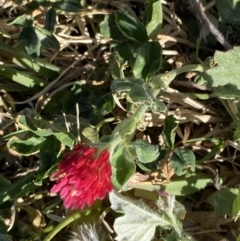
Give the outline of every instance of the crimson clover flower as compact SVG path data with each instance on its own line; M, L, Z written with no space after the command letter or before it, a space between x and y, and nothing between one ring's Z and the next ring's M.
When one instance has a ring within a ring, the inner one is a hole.
M53 179L57 179L56 184L51 188L51 193L59 193L64 202L64 206L67 208L78 209L76 208L84 209L85 205L92 206L96 199L104 199L107 193L112 190L112 186L111 179L112 171L111 166L109 160L110 154L108 150L102 150L98 155L98 149L84 144L77 144L71 152L66 153L63 158L63 161L58 164L58 169L52 176Z

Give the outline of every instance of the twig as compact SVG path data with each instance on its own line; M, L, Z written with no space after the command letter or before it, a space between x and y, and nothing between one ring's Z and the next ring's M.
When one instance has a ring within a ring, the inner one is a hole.
M208 27L210 31L215 37L220 44L227 50L229 50L233 48L231 44L226 40L222 34L214 25L209 19L205 12L204 11L202 7L198 1L199 0L189 0L190 4L196 9L198 13L200 18Z

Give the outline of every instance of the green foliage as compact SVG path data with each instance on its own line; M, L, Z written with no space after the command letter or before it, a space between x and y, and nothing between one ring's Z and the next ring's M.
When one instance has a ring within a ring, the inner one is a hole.
M129 92L129 97L132 103L142 104L146 103L150 104L151 102L151 98L150 94L149 94L144 86L145 85L135 84L134 85Z
M16 137L11 138L7 144L7 147L11 150L15 151L19 154L23 155L27 155L27 156L35 154L39 152L41 148L42 144L46 139L43 137L28 135L26 135L20 139Z
M237 87L236 89L236 85L229 83L230 84L226 84L222 86L219 86L215 87L214 91L211 95L211 97L217 97L223 99L234 99L239 97L240 95L240 91Z
M178 126L175 119L172 115L168 116L167 116L164 121L164 126L163 133L162 133L165 145L169 148L172 149L174 148L175 137L176 133L177 126Z
M110 214L113 218L115 234L109 234L112 239L133 241L140 240L194 241L192 237L183 231L185 208L172 195L180 196L179 200L195 200L201 190L212 185L217 176L204 170L211 170L213 160L222 159L218 163L219 171L219 185L224 184L224 188L213 192L207 200L213 207L216 214L227 215L232 219L239 217L240 201L239 190L231 186L236 177L231 176L237 169L237 153L233 155L232 148L236 143L227 151L223 151L227 144L240 139L240 128L238 108L240 91L238 77L240 50L239 46L224 52L216 51L212 59L210 50L220 49L210 27L202 24L201 17L194 8L187 5L190 1L182 1L184 6L175 10L174 5L179 6L176 1L168 2L157 0L142 2L95 1L90 7L87 2L74 0L35 0L30 3L16 2L9 12L2 14L14 16L7 21L12 34L4 33L4 24L0 31L1 38L0 43L1 61L0 66L1 94L0 98L1 116L0 125L2 129L0 162L6 164L0 175L0 240L18 239L22 230L31 230L31 234L25 234L21 239L50 241L60 230L66 236L64 227L77 219L81 222L91 222L98 223L98 217L104 214L108 200L99 200L94 203L92 208L76 212L70 211L64 212L58 196L53 198L48 194L51 187L49 179L62 159L64 151L73 148L75 143L91 144L98 149L97 156L103 148L109 150L112 169L111 181L115 188L125 192L121 195L116 191L110 193L111 210ZM235 32L239 32L238 0L227 1L218 0L215 7L210 4L205 12L214 26L220 30L225 38L229 37L226 29L232 27ZM14 237L4 235L7 231L5 210L11 207L16 217L16 224L11 232ZM37 231L32 223L25 223L27 219L33 221L31 210L48 223L45 230L42 225ZM231 116L234 120L233 125L227 129L230 123L223 107L234 112ZM54 222L49 225L62 212L68 216L56 226ZM224 169L226 154L228 159L232 158L231 165ZM189 78L187 82L185 74L196 73L200 73L194 78ZM191 56L186 62L181 60L190 49ZM11 164L11 156L16 154L17 166ZM69 38L66 47L64 40L67 32L73 41ZM94 84L98 81L104 82L103 86ZM30 216L19 220L25 213ZM75 228L75 223L65 230ZM75 196L74 188L69 192ZM61 39L61 52L58 40ZM182 66L177 68L179 61ZM188 60L194 64L188 65ZM64 62L68 58L70 62Z
M157 36L162 28L163 16L162 8L162 4L161 1L157 0L150 0L147 6L146 11L146 28L148 35L150 39L155 40Z
M224 188L223 188L215 192L208 198L208 202L213 206L216 213L220 215L227 215L231 217L232 217L232 213L233 214L236 214L236 210L234 206L234 213L233 212L233 204L238 202L236 198L238 197L238 189L230 188L232 189Z
M47 30L51 32L53 32L55 27L56 21L56 15L57 17L56 10L53 8L51 8L47 10L45 18L44 27Z
M233 122L233 126L235 129L233 137L234 141L238 141L240 138L240 121L238 120Z
M148 143L148 142L140 140L136 141L133 144L136 154L137 160L142 163L150 163L156 160L158 157L160 153L159 152L159 147L155 145L155 146Z
M232 208L232 217L238 217L240 213L240 195L238 191L238 194L236 198L234 200Z
M111 87L111 89L113 93L122 92L126 92L130 91L133 87L134 85L139 84L139 85L144 84L144 81L140 79L129 78L125 78L123 79L116 79L112 82Z
M7 24L10 25L15 25L24 26L27 20L27 18L26 14L24 14L20 16L15 18L12 18L6 21Z
M174 197L169 195L168 197L164 198L159 197L156 203L157 207L157 210L149 207L141 200L136 200L125 197L121 195L116 192L110 192L110 200L112 209L118 212L124 213L124 216L118 217L115 220L114 225L114 229L117 234L116 240L122 241L125 240L133 241L137 240L141 241L150 240L152 239L155 233L155 229L159 227L163 230L168 230L172 229L176 233L176 237L180 240L185 240L182 239L185 235L182 229L182 225L178 218L180 216L185 212L184 206L179 203L175 201ZM189 240L193 240L190 236L189 234Z
M112 181L114 186L118 188L121 188L135 172L136 168L134 161L134 160L130 154L129 153L126 147L122 146L115 151L111 159L111 162L113 170Z
M31 76L28 74L22 71L20 71L10 67L0 65L0 75L5 77L21 85L29 88L33 88L37 86L45 86L46 84L47 83L43 80L35 76Z
M62 1L58 1L53 4L53 7L57 9L61 9L62 11L69 12L80 12L78 11L84 8L79 4L79 1L73 0L64 0Z
M74 138L64 129L59 125L55 124L57 123L52 124L51 122L43 120L37 113L29 109L25 109L25 113L22 113L24 114L18 116L18 123L20 127L24 130L29 131L40 137L45 137L53 135L60 141L65 145L71 147L73 146Z
M39 157L41 161L39 169L39 173L43 173L47 171L53 167L56 163L58 159L59 154L61 151L61 143L55 136L51 135L46 138L42 145L39 153Z
M35 31L34 27L31 26L33 22L32 20L28 20L21 33L19 36L18 42L20 46L32 59L36 59L39 55L40 57L40 41Z
M21 197L25 196L28 192L35 190L37 187L33 182L35 178L36 172L32 172L21 178L12 184L12 185L7 187L0 191L0 204L4 203L4 202L8 201L13 198Z
M124 40L125 38L121 32L118 28L116 23L115 20L115 15L113 14L108 14L110 15L105 15L104 19L105 20L101 22L100 27L100 31L102 35L106 38L111 38L119 41L120 40Z
M175 148L170 159L170 162L176 174L179 176L186 174L190 174L195 172L195 163L196 159L194 154L192 151L192 150L185 148L187 149Z
M4 218L3 220L2 216L0 216L0 234L2 235L3 234L7 234L7 227L5 223L4 222Z
M216 1L216 6L218 10L220 16L220 20L227 23L236 24L240 24L240 18L238 12L239 14L240 8L240 1L238 0L230 0L232 1L224 0L220 0Z
M118 212L123 212L125 215L116 219L114 223L114 229L117 234L117 240L121 241L122 240L126 240L133 241L138 240L140 241L151 240L153 237L157 226L161 226L164 230L170 228L170 224L168 220L163 216L159 215L155 210L151 210L148 206L145 205L143 201L139 200L138 201L129 199L119 194L112 192L110 195L110 200L112 209Z
M93 112L93 107L94 99L93 94L90 90L86 89L83 88L80 83L76 82L70 90L66 89L55 94L47 104L45 108L45 111L51 114L52 113L61 114L60 110L64 112L69 114L76 115L76 104L77 104L81 107L80 109L80 113L81 117L86 117L82 114L85 113Z
M148 40L148 36L146 30L142 24L135 18L125 11L121 11L117 10L119 11L115 11L115 18L116 24L119 29L124 36L128 39L132 41L141 42L145 42Z
M147 81L151 79L156 73L159 69L161 64L161 47L159 43L160 42L148 42L141 46L137 51L137 55L133 68L133 72L135 77L141 79L143 79Z
M146 190L150 191L163 190L173 195L180 196L184 196L192 194L197 192L203 189L208 185L212 183L213 177L213 175L202 173L197 173L188 177L183 176L179 177L175 177L171 179L171 182L166 185L157 185L152 183L151 181L147 182L134 183L128 184L129 188L133 188Z
M231 87L235 86L235 90L240 88L240 84L238 80L239 59L240 53L240 49L239 47L235 47L235 48L226 52L222 52L218 51L214 54L214 60L217 65L214 67L202 73L203 78L207 81L208 85L215 87L226 85L230 83ZM222 90L222 95L224 98L224 94Z
M62 1L51 2L43 0L36 0L29 5L29 12L30 12L41 6L49 8L46 12L45 20L44 24L44 28L39 27L34 25L33 22L34 19L27 18L26 14L9 20L6 22L10 25L17 25L24 26L19 36L18 42L20 47L32 58L30 59L37 59L40 55L40 47L48 48L52 48L57 50L61 47L58 41L52 33L50 33L54 31L56 22L56 8L66 12L77 12L83 8L78 1L73 0L69 1L62 0Z
M99 98L99 99L96 106L97 112L97 113L101 115L105 115L109 114L113 110L115 106L115 102L114 101L111 93L108 93L106 94Z
M58 41L54 35L49 31L46 29L38 27L35 28L35 29L37 36L40 41L42 47L46 48L50 48L58 50L60 47L60 45Z

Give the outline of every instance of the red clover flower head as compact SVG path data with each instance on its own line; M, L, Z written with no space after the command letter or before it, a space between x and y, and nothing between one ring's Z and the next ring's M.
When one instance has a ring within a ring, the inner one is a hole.
M77 208L84 209L87 204L90 208L96 199L104 199L107 193L111 191L113 187L111 181L112 169L109 160L110 154L108 150L104 150L99 153L97 148L93 147L83 144L77 144L72 151L65 154L62 162L60 162L58 166L58 170L52 175L52 178L57 180L56 184L51 188L51 193L59 193L61 198L63 199L64 205L66 208L77 209Z

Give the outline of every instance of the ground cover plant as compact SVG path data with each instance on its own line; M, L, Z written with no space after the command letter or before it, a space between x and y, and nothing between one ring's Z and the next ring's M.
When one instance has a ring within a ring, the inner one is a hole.
M240 0L199 1L195 0L162 1L158 0L83 1L69 0L50 1L46 0L18 1L2 0L0 4L0 135L0 240L41 240L45 241L58 240L84 241L89 240L147 241L152 240L180 241L191 240L240 240L239 227L240 193L239 156L240 122L239 107L240 19Z

